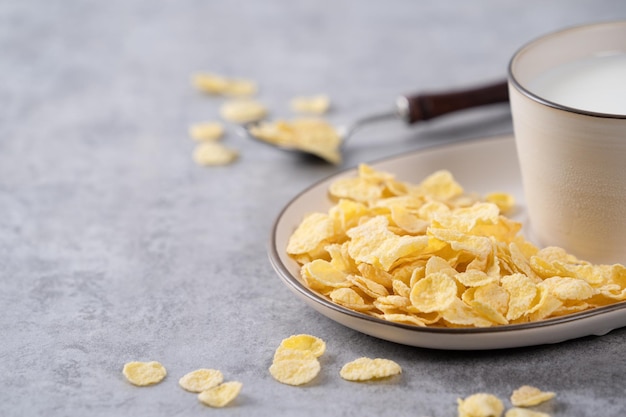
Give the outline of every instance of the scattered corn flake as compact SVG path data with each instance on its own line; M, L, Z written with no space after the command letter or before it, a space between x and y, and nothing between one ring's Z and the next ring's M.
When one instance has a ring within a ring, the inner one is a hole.
M185 390L198 393L214 387L222 383L224 378L221 371L213 369L199 369L188 373L179 379L179 385Z
M388 230L388 219L384 216L376 216L345 232L351 239L348 246L349 253L354 260L358 263L367 263L378 267L385 271L389 271L397 260L412 253L421 251L428 247L429 241L428 236L399 236Z
M553 392L546 392L542 391L534 386L524 385L515 390L512 394L510 399L512 404L517 407L525 407L534 406L551 399L557 395Z
M230 382L225 382L209 389L203 391L198 394L199 401L208 406L216 408L221 408L232 402L239 394L242 388L243 384L237 381L228 381Z
M198 89L203 92L214 95L245 96L249 96L255 94L257 91L257 85L254 81L243 79L230 78L211 73L197 73L192 76L192 84Z
M262 120L267 114L267 108L259 102L251 99L238 99L229 101L223 104L220 109L220 114L225 120L236 123L247 123Z
M273 362L269 369L270 374L278 381L285 384L297 386L311 382L319 373L321 368L318 358L325 352L326 346L325 342L321 339L311 335L303 334L299 334L288 337L282 340L274 355Z
M224 92L225 95L236 96L251 96L257 93L258 90L257 83L251 80L243 79L231 79L227 87Z
M491 394L485 393L476 393L464 399L457 399L458 407L458 417L501 417L504 410L504 406L501 400L497 397Z
M218 166L230 164L236 160L239 154L236 150L226 147L220 143L212 142L202 142L197 145L193 153L193 159L198 165L207 166Z
M321 366L318 360L314 357L309 359L285 359L274 361L269 369L271 375L278 381L284 384L297 386L311 382L320 372Z
M219 122L204 122L200 123L192 124L189 128L189 134L192 139L199 141L214 141L219 139L223 136L224 132L223 125Z
M402 368L395 362L391 360L379 358L373 359L366 357L361 357L344 365L340 371L340 376L344 379L350 381L365 381L386 378L401 374Z
M531 410L523 408L519 408L515 407L510 409L505 413L505 417L551 417L550 414L545 413Z
M209 73L197 73L192 76L192 84L198 89L206 93L213 94L222 94L227 88L228 84L228 80L224 77L215 74Z
M145 362L133 361L125 364L123 368L123 373L127 380L131 383L138 386L146 386L156 384L162 381L165 377L167 373L165 367L160 363L155 361Z
M291 100L290 105L292 110L296 112L303 113L307 113L320 115L326 113L330 106L330 100L328 96L323 94L313 96L305 97L296 97Z
M341 160L340 145L342 140L340 134L334 127L324 120L320 119L305 118L288 121L281 120L273 122L263 122L250 128L250 133L257 138L280 147L308 152L333 164L340 164Z
M321 339L315 336L310 335L306 334L299 334L297 335L293 335L287 338L282 340L280 344L280 348L283 348L299 350L303 350L312 352L315 357L319 357L323 355L326 349L326 343Z

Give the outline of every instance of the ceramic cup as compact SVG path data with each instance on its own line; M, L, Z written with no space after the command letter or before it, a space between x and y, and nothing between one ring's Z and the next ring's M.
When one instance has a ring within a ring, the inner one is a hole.
M515 141L519 159L532 239L540 246L560 246L581 259L596 263L626 263L626 21L593 24L570 28L546 35L527 44L514 54L509 66L509 94L513 118Z

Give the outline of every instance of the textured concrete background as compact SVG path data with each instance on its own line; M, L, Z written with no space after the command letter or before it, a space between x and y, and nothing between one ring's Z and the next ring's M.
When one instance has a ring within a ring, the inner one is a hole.
M556 416L617 416L625 413L626 329L556 345L485 352L449 352L406 347L365 336L326 319L295 298L272 271L265 252L273 220L287 201L312 182L358 163L442 143L512 131L507 106L477 111L413 128L391 125L362 132L348 144L344 166L334 167L302 160L239 137L231 130L223 142L242 151L240 160L232 166L205 169L191 162L193 144L186 134L188 123L215 118L222 100L198 94L190 85L190 74L199 69L255 79L262 86L259 96L278 116L288 114L287 102L295 95L326 92L334 99L334 118L344 120L391 106L396 95L423 89L458 87L503 78L511 53L533 37L569 25L626 17L626 2L615 0L445 1L275 1L126 0L92 1L0 0L0 416L162 416L211 414L257 416L308 415L385 415L442 417L456 415L456 399L483 390L504 398L520 384L530 383L558 392L557 399L542 408ZM322 373L313 385L297 389L276 383L267 372L275 348L283 337L302 332L314 334L329 342ZM180 375L200 367L219 368L227 378L245 383L241 396L227 410L210 410L176 385ZM340 365L359 356L388 357L404 366L404 376L388 383L351 384L337 377ZM131 387L120 373L124 363L131 360L160 360L170 372L163 384L148 388Z

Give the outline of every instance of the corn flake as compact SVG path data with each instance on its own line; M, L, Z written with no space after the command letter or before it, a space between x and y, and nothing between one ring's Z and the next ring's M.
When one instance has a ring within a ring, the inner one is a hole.
M326 349L326 343L321 339L317 337L311 335L305 334L297 334L289 337L281 341L280 347L282 348L298 350L310 351L315 357L319 357L323 355Z
M269 369L271 375L278 381L284 384L297 386L311 382L320 372L321 366L318 360L314 357L310 359L284 359L273 362Z
M351 286L347 273L338 268L336 265L331 262L320 259L316 259L302 266L302 276L309 287L326 294L336 288L347 287Z
M361 164L355 177L341 177L329 184L329 199L335 203L327 212L307 215L290 238L287 251L301 266L301 275L306 285L339 305L384 320L421 326L446 327L481 327L532 322L574 313L626 300L626 268L622 265L594 265L579 259L558 247L537 248L520 234L522 225L500 214L514 206L514 197L504 193L493 193L483 198L465 192L448 171L437 171L416 185L398 180L390 173L379 171L366 164Z
M453 279L441 271L427 275L424 279L417 282L413 287L410 294L410 303L420 311L425 313L437 311L442 311L448 308L452 303L456 297L457 293L457 286Z
M311 382L319 374L321 367L318 358L325 352L326 346L325 342L321 339L311 335L303 334L299 334L288 337L282 340L274 355L273 362L269 369L270 374L278 381L285 384L297 386Z
M482 393L476 393L464 399L457 399L458 407L458 417L500 417L504 410L504 406L501 400L492 394Z
M222 383L223 381L223 375L221 371L213 369L199 369L188 373L179 379L179 385L187 391L198 393L214 387Z
M301 113L305 113L321 115L327 112L330 106L330 98L326 95L321 94L317 95L308 97L296 97L291 100L290 105L293 111Z
M267 114L267 108L262 104L251 99L239 99L230 101L223 104L220 109L220 114L225 120L236 123L244 123L256 121L263 119Z
M222 124L218 122L204 122L194 124L189 127L189 134L192 139L199 141L214 141L220 139L224 133L224 129Z
M317 357L311 350L294 348L290 348L282 346L279 346L276 350L274 354L273 361L276 362L287 360L300 360L307 361L317 359Z
M251 96L257 92L257 85L254 81L243 79L230 78L211 73L198 73L193 75L192 79L192 83L196 88L205 93L213 95L246 96Z
M146 386L156 384L160 382L165 378L167 371L163 365L156 361L146 362L133 361L125 364L123 368L123 373L127 380L134 385L139 386Z
M527 385L524 385L515 390L512 394L510 399L512 404L517 407L525 407L534 406L551 399L557 395L553 392L545 392L535 387Z
M365 381L386 378L400 374L402 371L401 366L392 360L379 358L373 359L365 357L361 357L344 365L340 370L340 374L343 379L350 381Z
M351 288L340 288L332 291L329 295L330 299L334 302L340 305L353 310L360 311L367 311L373 309L374 305L366 302L364 298L357 292Z
M238 152L219 143L211 142L203 142L197 145L193 153L193 159L198 165L207 166L215 166L226 165L235 161L238 157Z
M509 211L515 206L515 198L511 194L499 192L494 192L486 195L485 199L487 202L495 204L503 214Z
M314 251L323 243L329 243L331 239L335 236L335 227L333 219L326 214L320 213L310 213L305 218L291 236L288 243L287 252L292 255L299 254L303 254Z
M239 394L242 388L243 384L237 381L228 381L199 393L198 396L199 401L208 406L216 408L221 408L232 402Z

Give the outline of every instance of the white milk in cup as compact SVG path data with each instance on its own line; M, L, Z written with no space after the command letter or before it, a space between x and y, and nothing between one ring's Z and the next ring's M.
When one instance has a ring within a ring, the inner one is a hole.
M596 263L626 263L626 21L593 24L570 28L541 37L522 47L512 58L509 69L509 87L515 137L528 213L531 239L541 246L560 246L581 259Z

